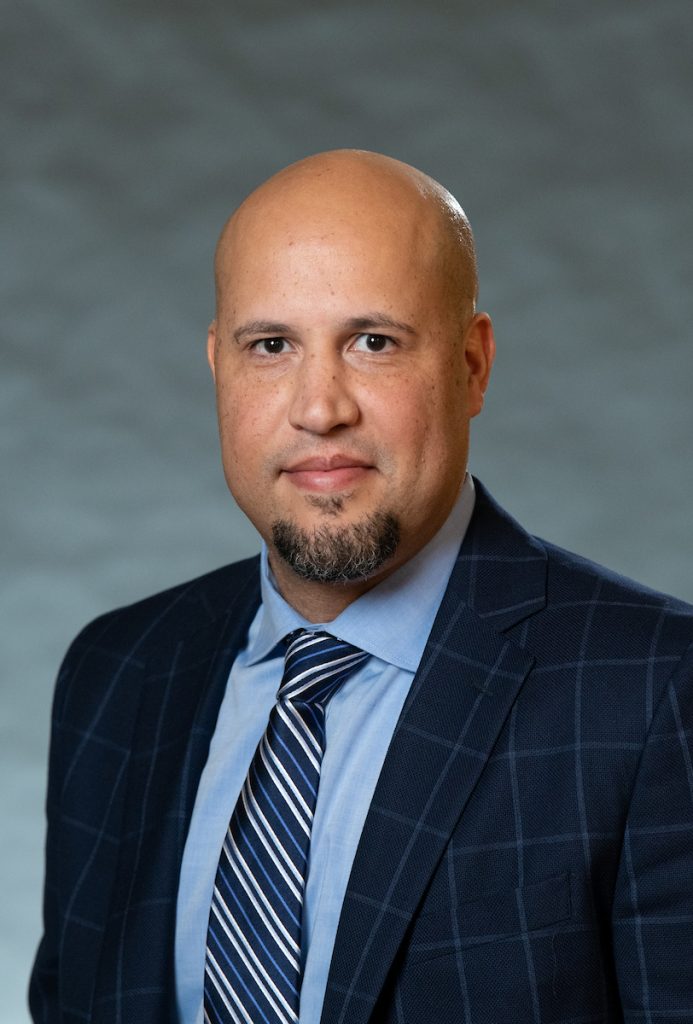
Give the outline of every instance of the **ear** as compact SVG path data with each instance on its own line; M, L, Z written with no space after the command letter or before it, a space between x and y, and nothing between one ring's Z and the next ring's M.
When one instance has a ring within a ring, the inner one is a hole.
M217 323L214 319L209 325L207 337L207 360L211 370L213 378L216 376L215 357L217 338Z
M465 357L467 372L467 388L468 410L470 417L476 416L481 411L495 355L495 342L492 324L488 314L482 312L475 315L470 322L465 335Z

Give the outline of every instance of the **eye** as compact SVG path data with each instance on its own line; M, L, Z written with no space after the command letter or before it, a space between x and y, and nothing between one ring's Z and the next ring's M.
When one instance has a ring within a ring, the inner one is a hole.
M251 344L251 349L257 352L261 355L275 355L284 354L288 349L288 344L285 338L279 337L261 338Z
M396 343L389 337L384 335L371 333L363 333L356 336L354 344L354 348L359 351L365 351L371 353L380 353L392 347Z

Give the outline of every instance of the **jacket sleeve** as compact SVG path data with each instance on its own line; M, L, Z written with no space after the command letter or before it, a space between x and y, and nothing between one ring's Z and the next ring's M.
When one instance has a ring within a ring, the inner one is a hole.
M99 617L85 627L72 642L59 670L52 707L46 810L45 874L43 900L43 934L38 948L29 983L29 1004L34 1024L58 1024L63 1018L65 963L63 953L64 940L77 890L87 867L88 852L73 840L80 832L71 818L65 799L66 787L76 760L83 732L81 719L90 715L90 707L99 697L99 687L95 685L90 658L92 649L98 642L110 620L109 615ZM76 774L71 783L79 804L83 799L84 779ZM72 842L67 841L66 824L71 822Z
M612 915L614 950L617 975L625 1022L679 1022L693 1019L693 648L691 644L670 681L654 713L636 777L625 830Z
M29 983L29 1001L32 1020L37 1024L57 1024L60 1019L59 992L59 970L60 924L58 872L60 857L60 796L63 785L63 762L61 736L61 725L64 694L68 690L72 656L77 640L68 652L59 673L53 702L46 805L47 828L45 850L45 874L43 900L43 934L38 948Z

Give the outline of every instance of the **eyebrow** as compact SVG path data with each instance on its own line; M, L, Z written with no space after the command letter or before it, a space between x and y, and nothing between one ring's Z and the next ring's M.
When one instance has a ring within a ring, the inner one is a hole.
M238 342L247 336L256 335L264 335L281 336L291 333L291 328L286 324L272 321L254 320L246 323L242 325L233 332L234 339Z
M405 322L396 320L383 313L374 312L361 317L350 318L342 323L343 329L360 330L364 331L374 327L386 328L408 334L415 334L416 332L413 326Z
M365 331L374 328L385 328L413 335L416 331L413 326L405 322L397 320L383 313L373 312L362 316L349 318L341 322L339 326L342 330ZM290 325L281 322L260 320L253 320L242 325L233 332L234 340L238 342L249 336L261 335L280 336L290 335L295 332Z

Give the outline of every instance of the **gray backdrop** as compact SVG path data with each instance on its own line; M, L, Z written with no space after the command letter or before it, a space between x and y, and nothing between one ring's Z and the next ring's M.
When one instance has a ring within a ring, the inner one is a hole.
M464 204L477 231L484 308L494 316L500 353L486 411L474 427L473 468L530 529L668 591L693 600L691 413L691 108L691 0L607 0L447 3L277 4L208 0L170 5L149 0L27 0L4 11L0 61L3 192L2 354L3 654L0 754L2 761L0 1020L23 1022L26 976L39 929L43 789L50 698L55 670L71 635L95 614L255 550L256 538L227 497L220 470L203 340L212 309L211 252L221 221L252 186L285 163L324 147L353 146L381 150L417 165L446 183Z

